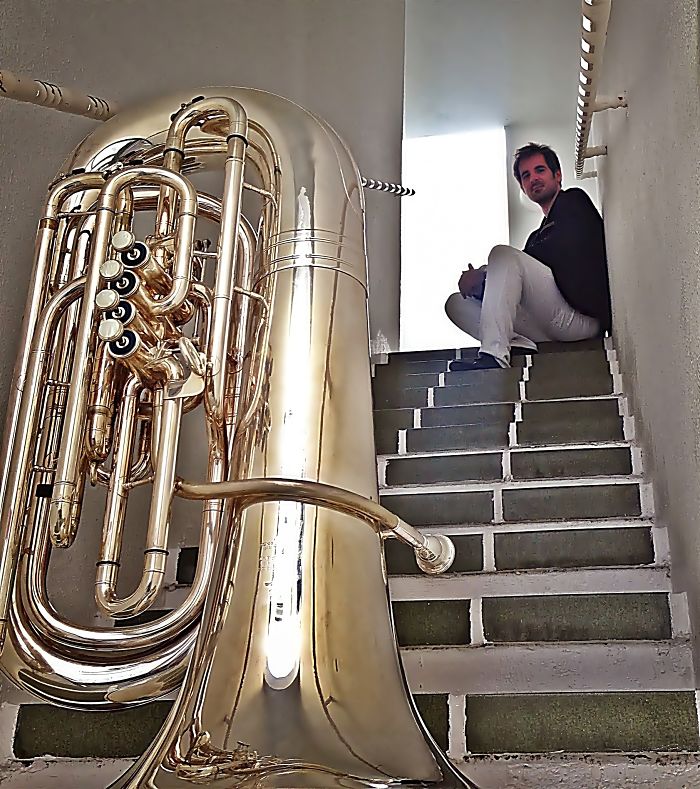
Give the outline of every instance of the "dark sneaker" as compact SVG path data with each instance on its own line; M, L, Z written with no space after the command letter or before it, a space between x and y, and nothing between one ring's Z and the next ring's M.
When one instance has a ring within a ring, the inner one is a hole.
M516 356L533 355L539 352L535 349L526 348L519 346L511 346L510 351L511 357Z
M486 353L480 353L475 360L454 360L449 363L449 372L468 371L490 369L502 369L502 367L494 357Z

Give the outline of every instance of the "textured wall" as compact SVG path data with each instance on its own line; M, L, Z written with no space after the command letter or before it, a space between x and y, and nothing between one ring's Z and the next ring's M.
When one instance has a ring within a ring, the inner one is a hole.
M399 180L403 90L404 0L221 0L168 0L8 0L0 4L0 48L3 68L91 92L125 104L183 86L242 85L265 89L288 97L327 119L347 141L364 175L384 180ZM0 339L0 403L4 402L14 357L38 213L48 183L67 154L95 123L32 106L5 101L0 102L3 143L0 153L0 235L0 317L4 330ZM399 199L379 193L367 193L372 335L382 332L393 348L398 347Z
M615 335L623 372L630 378L635 396L634 406L654 479L658 517L669 525L676 588L689 591L695 633L700 633L700 272L700 170L698 154L700 135L700 104L698 94L698 0L614 0L605 57L603 93L611 95L627 90L629 109L609 111L596 118L594 141L607 143L609 155L598 161L611 269Z

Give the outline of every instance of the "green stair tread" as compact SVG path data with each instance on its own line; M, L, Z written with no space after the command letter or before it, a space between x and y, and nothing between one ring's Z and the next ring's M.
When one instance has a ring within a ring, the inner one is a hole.
M446 427L424 427L417 429L408 429L406 433L406 448L408 452L427 452L469 449L488 449L504 447L508 446L508 424L492 424L486 423L473 425L462 425Z
M503 517L506 522L574 519L579 518L603 518L639 516L641 512L639 485L625 483L609 485L571 485L556 487L518 488L503 490Z
M451 385L435 388L433 391L435 407L443 407L472 404L501 403L512 403L519 399L518 370L488 370L493 380L485 380L473 385ZM469 375L477 375L473 373Z
M422 428L441 427L460 425L479 425L492 424L507 427L514 418L514 405L506 403L496 404L478 404L458 406L449 406L428 408L421 410L421 424Z
M416 526L491 522L493 515L493 493L489 491L476 491L472 492L400 494L380 497L381 504L407 522Z
M563 568L651 564L654 560L654 551L650 528L646 526L617 529L597 528L505 533L495 534L494 541L496 568L500 570L518 570L542 568Z
M503 597L483 598L483 624L486 640L495 643L518 642L596 641L619 640L663 640L671 637L671 624L667 593L645 593L592 594L552 595L537 595L522 597Z
M441 749L448 750L448 730L449 726L448 703L448 698L446 694L418 694L413 696L418 713L426 727Z
M631 454L629 449L624 447L613 447L611 448L589 448L517 452L511 453L511 471L514 479L533 479L622 475L632 474Z
M171 701L155 701L132 709L106 712L87 712L61 708L46 704L29 704L20 706L15 732L14 753L17 759L30 759L46 755L68 758L100 757L105 758L125 758L139 756L153 740L160 729L171 707Z
M481 453L477 454L452 455L423 458L402 458L389 461L386 471L386 485L426 484L468 481L494 481L502 479L502 462L500 453Z
M438 600L436 601L396 601L392 603L394 622L398 641L401 646L427 646L468 645L470 641L470 600Z
M693 692L634 692L636 693L538 694L503 696L468 696L467 701L467 747L471 753L538 753L551 751L588 752L674 750L696 750L698 746L698 725Z

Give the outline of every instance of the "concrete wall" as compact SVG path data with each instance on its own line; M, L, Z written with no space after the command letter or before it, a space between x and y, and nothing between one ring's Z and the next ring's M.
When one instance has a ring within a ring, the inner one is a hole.
M627 90L629 108L600 114L595 121L593 142L607 143L609 155L598 160L609 253L614 311L614 332L622 369L631 383L635 411L653 477L658 515L669 526L676 588L688 592L695 633L700 633L700 272L700 172L698 150L700 135L700 105L698 91L698 0L614 0L605 55L603 92L610 96Z
M180 0L8 0L0 5L0 47L4 69L81 89L125 104L183 86L244 85L277 92L321 115L346 139L364 175L380 180L400 180L403 90L404 0L220 0L201 0L197 3ZM36 222L47 186L67 154L95 124L90 121L4 100L0 104L3 144L0 153L0 286L0 404L5 402L14 357L32 253ZM399 199L371 191L367 196L372 338L381 333L392 348L398 347Z

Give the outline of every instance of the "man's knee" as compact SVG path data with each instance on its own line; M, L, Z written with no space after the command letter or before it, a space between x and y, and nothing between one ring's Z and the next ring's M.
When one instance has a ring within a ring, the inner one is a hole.
M445 303L445 311L448 317L454 322L454 317L464 300L463 296L458 291L449 296Z
M492 270L497 267L502 266L507 267L511 266L516 268L519 264L517 250L509 245L500 244L493 247L488 257L488 267Z

